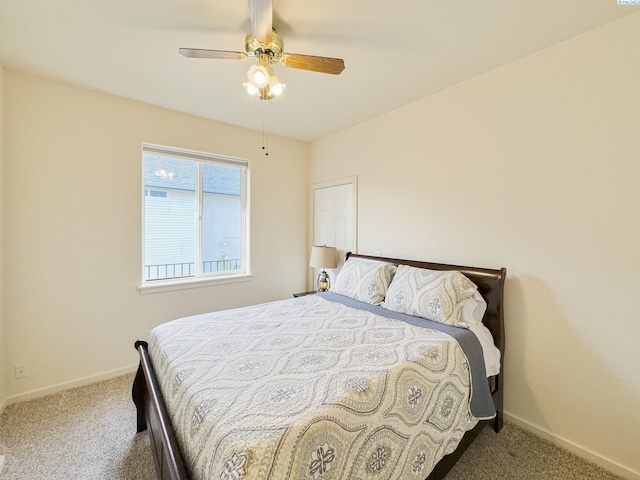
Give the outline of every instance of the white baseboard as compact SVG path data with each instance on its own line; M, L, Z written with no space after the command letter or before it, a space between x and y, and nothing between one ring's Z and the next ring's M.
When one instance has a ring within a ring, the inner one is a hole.
M640 480L640 472L635 472L624 466L614 461L563 438L530 423L505 411L504 416L505 421L510 422L562 448L601 467L606 470L624 478L628 480Z
M106 380L119 376L135 372L137 368L137 365L128 367L120 369L114 370L97 375L83 378L72 381L59 384L42 389L32 391L7 398L5 402L6 405L11 405L23 401L31 400L62 391L74 388L79 387Z

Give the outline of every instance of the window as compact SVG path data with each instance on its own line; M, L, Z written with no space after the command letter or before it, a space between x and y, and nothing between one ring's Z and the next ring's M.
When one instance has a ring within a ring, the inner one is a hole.
M151 197L167 198L168 192L166 191L154 190L146 189L145 191L145 195Z
M191 278L208 278L244 274L248 274L248 210L247 206L248 176L248 162L244 160L191 151L145 144L143 148L144 182L144 208L143 285L149 285L154 282Z

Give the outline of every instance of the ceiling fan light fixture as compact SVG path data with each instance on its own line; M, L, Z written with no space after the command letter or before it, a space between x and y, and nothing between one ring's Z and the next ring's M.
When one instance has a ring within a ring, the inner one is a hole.
M252 96L258 95L260 91L260 89L251 83L247 82L246 82L242 84L246 89L247 93Z
M281 83L277 77L278 76L272 75L270 79L269 80L269 85L268 83L269 89L271 94L275 96L279 96L283 91L286 86L285 84Z
M257 88L264 88L269 82L270 76L270 72L264 66L252 65L247 74L250 83Z

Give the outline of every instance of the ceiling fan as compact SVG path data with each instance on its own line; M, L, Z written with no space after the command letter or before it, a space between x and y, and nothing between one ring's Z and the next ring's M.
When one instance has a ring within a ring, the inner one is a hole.
M245 52L186 48L180 48L179 53L190 58L232 59L239 60L251 57L257 60L258 64L252 66L247 74L249 81L243 84L247 90L249 94L258 96L261 100L268 100L282 93L285 85L279 82L270 67L272 63L278 62L287 67L329 74L338 75L345 69L344 59L287 53L284 52L284 43L282 39L273 29L272 21L273 17L272 0L248 0L252 28L254 32L247 34L245 42Z

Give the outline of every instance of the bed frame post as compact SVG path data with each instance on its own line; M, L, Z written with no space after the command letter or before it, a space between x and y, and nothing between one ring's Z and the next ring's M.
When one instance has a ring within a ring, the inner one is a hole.
M504 375L505 339L504 304L504 289L507 273L506 268L501 268L497 277L497 287L494 292L497 298L497 322L493 324L492 333L497 346L501 353L500 360L500 371L495 380L495 390L492 395L497 413L493 423L494 432L498 433L503 428L503 407L504 387L503 383Z
M147 394L146 383L142 366L142 362L140 362L134 381L132 389L132 396L137 412L137 434L147 429L146 417L146 400ZM148 343L142 340L135 341L135 349L138 350L141 345L146 349L148 347Z
M496 392L493 394L494 404L496 408L496 415L493 421L493 428L496 433L499 433L503 426L503 392L502 377L503 373L501 372L496 378Z
M134 345L140 356L140 362L132 390L133 400L137 409L137 432L148 430L151 448L156 466L157 479L162 480L188 480L189 476L185 467L179 448L159 386L148 352L148 343L142 340L137 340Z

